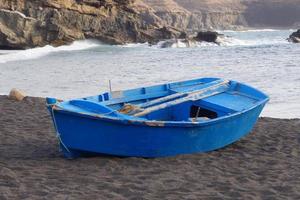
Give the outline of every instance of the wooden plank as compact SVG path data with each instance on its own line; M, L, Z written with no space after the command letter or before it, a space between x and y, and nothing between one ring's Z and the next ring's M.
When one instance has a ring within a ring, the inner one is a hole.
M203 89L198 91L194 91L186 93L183 93L187 95L181 98L166 102L165 102L161 104L152 106L137 112L138 113L133 114L133 116L139 117L144 116L151 113L152 112L167 108L168 107L174 106L188 101L196 101L204 98L222 93L228 90L229 86L229 81L226 80L219 83Z
M112 105L120 103L127 103L132 101L143 100L141 99L158 98L166 95L169 93L166 91L162 91L158 92L155 92L143 94L128 96L126 96L122 98L110 99L112 100L101 102L105 105Z
M186 96L190 93L196 92L214 86L218 86L224 84L224 80L218 80L205 84L201 83L201 85L195 85L194 83L193 87L190 87L186 89L188 91L184 92L180 92L173 94L160 98L149 101L138 105L137 106L141 108L145 108L159 104L164 103L168 101L174 100L174 99Z

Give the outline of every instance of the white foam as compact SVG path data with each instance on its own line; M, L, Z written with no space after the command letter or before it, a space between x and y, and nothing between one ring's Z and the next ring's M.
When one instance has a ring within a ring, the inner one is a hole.
M0 63L4 63L14 61L26 60L35 59L45 56L51 53L62 51L74 51L87 49L99 46L101 45L100 43L93 40L83 40L81 41L76 41L74 42L70 45L66 45L58 47L54 47L49 45L42 47L35 48L31 49L15 51L1 51L5 53L4 54L0 56Z
M277 37L273 38L264 38L256 39L258 38L252 39L239 39L234 37L230 37L224 36L226 37L218 37L217 42L220 46L252 46L269 45L282 44L286 44L289 42L284 38ZM189 43L183 42L182 40L178 40L171 45L170 44L170 48L189 48L202 47L219 46L215 43L205 42L198 42L194 41ZM162 46L164 42L161 42L156 45L156 47L162 47Z
M288 42L281 32L286 31L290 32L294 29L287 30L267 29L249 29L251 30L238 31L230 30L220 31L218 32L226 34L224 37L218 37L217 41L220 46L250 46L271 45L284 44L288 44ZM156 45L151 46L147 43L129 44L124 45L120 45L121 47L132 48L190 48L198 48L205 47L218 46L216 43L202 42L191 41L188 43L181 39L176 40L167 40L158 42ZM266 32L273 34L271 37ZM263 36L258 35L263 32ZM275 32L274 34L271 32Z
M144 47L148 47L149 45L149 43L145 42L147 43L128 43L124 45L116 45L118 46L128 48Z
M182 39L174 40L175 41L169 41L171 43L169 46L164 47L164 43L168 41L162 41L157 44L152 47L159 48L192 48L201 47L214 46L218 46L217 44L208 42L202 42L194 41L186 42Z
M273 39L265 38L251 40L249 39L246 40L245 38L244 40L231 37L224 37L226 38L221 38L217 40L220 42L221 46L253 46L268 45L283 44L287 44L288 42L286 39L282 38L271 38Z
M253 41L255 40L243 40L231 37L226 37L222 38L218 38L217 40L220 44L222 46L247 46L260 45L263 44L259 41L257 40Z
M127 48L141 48L139 47L146 48L190 48L208 46L216 46L218 45L214 43L204 42L196 42L185 43L183 39L179 39L177 40L172 42L172 40L169 41L171 43L169 47L163 47L164 45L168 40L161 41L154 45L150 45L149 43L130 43L123 45L118 45L116 46Z
M183 48L188 47L186 46L188 45L180 40L176 40L178 41L171 46L173 48Z
M249 29L247 30L220 30L217 32L270 32L281 31L283 30L275 29Z

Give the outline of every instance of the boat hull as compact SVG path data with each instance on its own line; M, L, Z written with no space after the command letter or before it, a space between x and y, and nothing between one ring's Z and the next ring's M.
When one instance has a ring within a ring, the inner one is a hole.
M221 119L216 120L202 125L197 124L188 126L171 126L158 123L144 123L146 124L122 123L111 120L105 120L96 117L83 115L79 113L73 113L60 110L53 110L53 119L55 120L56 128L60 137L61 145L61 149L67 158L72 158L80 156L84 153L97 153L121 156L148 157L161 157L200 152L206 152L218 149L230 144L238 140L250 132L258 118L266 102L262 103L244 112Z

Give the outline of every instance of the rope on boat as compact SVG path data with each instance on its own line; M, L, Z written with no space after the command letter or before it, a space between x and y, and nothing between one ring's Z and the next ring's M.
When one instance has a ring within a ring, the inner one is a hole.
M56 131L56 136L59 140L60 142L66 150L70 153L71 153L69 149L67 147L63 142L61 138L61 135L58 130L56 120L54 116L54 106L52 106L51 109L51 114L54 122L54 126Z
M126 104L119 110L117 111L123 114L133 114L137 112L141 111L141 108L138 106L130 104Z

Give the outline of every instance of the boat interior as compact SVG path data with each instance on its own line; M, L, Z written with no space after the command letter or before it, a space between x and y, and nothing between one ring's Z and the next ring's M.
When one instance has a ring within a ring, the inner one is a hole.
M233 81L226 81L216 78L204 78L200 79L179 82L159 85L128 90L103 93L99 95L62 102L59 106L69 111L95 115L95 114L123 119L147 120L166 121L176 121L199 122L210 120L229 115L246 110L254 106L259 102L267 98L267 96L253 88L243 84Z

